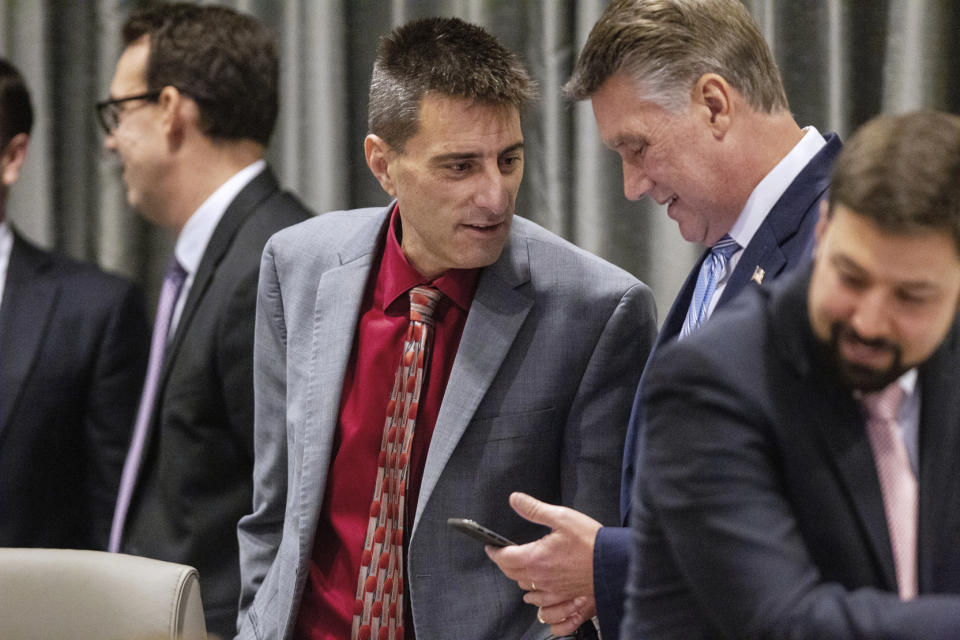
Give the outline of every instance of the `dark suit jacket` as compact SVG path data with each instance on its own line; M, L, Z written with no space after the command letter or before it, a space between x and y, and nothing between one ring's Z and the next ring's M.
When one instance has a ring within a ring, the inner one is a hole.
M233 636L240 590L236 525L241 516L249 511L252 502L253 436L253 404L252 359L256 297L260 258L265 241L277 230L306 219L310 212L292 195L282 191L269 168L250 181L228 207L206 247L170 345L166 351L151 425L125 528L122 549L129 553L191 565L198 568L208 630L226 637Z
M105 548L121 473L145 371L149 332L140 294L130 282L86 264L39 249L15 233L0 309L0 546Z
M956 373L960 368L960 325L957 321L941 347L919 370L921 405L919 437L919 599L909 602L899 601L881 491L862 414L851 391L840 383L831 359L810 330L806 302L809 268L770 290L756 290L691 338L666 346L651 367L643 398L648 418L634 503L635 562L631 572L624 632L630 638L884 638L915 639L957 638L960 633L960 454L960 403Z
M715 312L721 310L749 284L757 267L764 270L763 282L768 283L807 260L812 250L814 228L818 218L819 204L828 189L832 165L842 146L837 134L828 134L827 143L794 180L768 214L743 252L717 304ZM630 498L635 472L635 462L643 421L640 390L636 394L625 443L621 495L622 528L603 528L598 534L595 545L594 578L598 614L605 640L617 640L623 609L624 590L629 562L630 536L629 532ZM658 349L678 336L690 304L701 264L710 252L706 250L688 276L663 323L651 354L651 361ZM641 390L647 375L645 372L639 386Z

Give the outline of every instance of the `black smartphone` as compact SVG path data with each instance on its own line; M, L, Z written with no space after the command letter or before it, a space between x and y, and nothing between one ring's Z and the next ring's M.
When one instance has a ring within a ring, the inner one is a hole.
M503 536L471 519L455 518L448 518L447 523L451 527L476 539L486 544L497 547L503 547L516 544Z

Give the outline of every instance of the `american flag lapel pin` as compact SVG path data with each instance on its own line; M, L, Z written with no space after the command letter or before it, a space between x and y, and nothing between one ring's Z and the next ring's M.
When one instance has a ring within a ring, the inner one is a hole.
M762 284L763 279L765 275L765 270L759 266L756 266L751 278L751 280L759 285Z

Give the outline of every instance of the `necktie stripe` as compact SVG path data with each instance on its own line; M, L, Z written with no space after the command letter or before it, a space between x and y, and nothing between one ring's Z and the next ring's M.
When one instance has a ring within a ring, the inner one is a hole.
M121 546L123 531L143 453L149 429L150 419L152 415L171 322L179 295L188 274L174 257L170 263L162 285L155 319L147 370L130 446L123 468L120 486L111 529L108 551L118 552Z

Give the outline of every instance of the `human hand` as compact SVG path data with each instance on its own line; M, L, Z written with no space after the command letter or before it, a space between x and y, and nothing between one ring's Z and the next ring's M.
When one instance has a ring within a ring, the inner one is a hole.
M486 547L486 553L505 575L517 582L521 589L525 590L524 601L539 607L538 620L551 625L551 633L559 636L572 634L582 623L590 619L596 612L593 584L593 551L596 534L602 525L592 518L573 509L546 503L520 492L513 492L509 499L511 507L522 517L530 521L550 527L552 532L533 542L501 548Z

